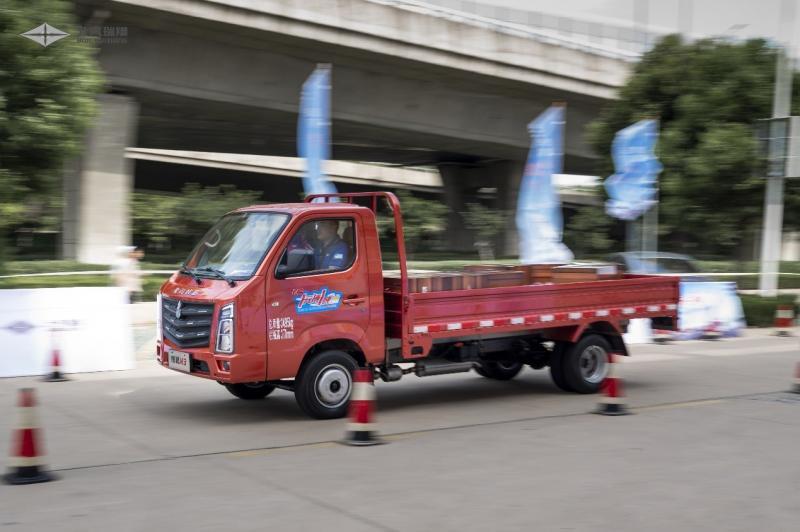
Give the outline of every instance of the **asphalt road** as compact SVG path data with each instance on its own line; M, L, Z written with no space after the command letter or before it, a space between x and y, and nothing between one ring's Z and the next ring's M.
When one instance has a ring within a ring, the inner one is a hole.
M48 464L61 476L57 482L21 487L0 485L0 530L160 530L168 527L179 530L524 530L796 530L800 517L800 395L787 393L800 355L800 340L751 332L739 339L637 347L621 366L632 416L610 417L591 415L598 397L563 394L552 385L547 372L527 369L512 382L492 382L473 373L420 379L411 375L398 383L378 383L378 423L387 445L355 449L337 444L344 432L345 420L313 421L303 417L289 392L277 391L264 401L247 402L236 399L215 383L170 372L144 357L134 371L80 375L65 383L43 383L27 378L0 380L0 464L7 454L17 388L33 384L38 390Z

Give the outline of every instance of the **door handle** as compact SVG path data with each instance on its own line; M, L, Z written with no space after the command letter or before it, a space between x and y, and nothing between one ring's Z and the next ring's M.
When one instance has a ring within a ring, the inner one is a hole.
M351 296L343 300L344 304L352 306L354 306L362 304L366 302L366 298L364 297Z

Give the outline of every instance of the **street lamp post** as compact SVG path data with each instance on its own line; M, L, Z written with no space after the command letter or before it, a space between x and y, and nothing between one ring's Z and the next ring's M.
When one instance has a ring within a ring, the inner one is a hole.
M761 247L759 289L761 297L777 296L782 237L784 178L794 172L785 165L774 172L770 161L767 173ZM777 158L787 160L785 152L789 150L792 135L797 135L798 131L792 131L790 116L791 110L792 70L787 48L791 45L787 39L786 46L778 48L776 55L776 70L772 118L786 118L786 132L781 136L770 134L769 160L775 156L775 147L784 149L784 154L777 153ZM792 0L783 0L781 12L781 22L792 27L794 8ZM773 131L773 122L768 127Z

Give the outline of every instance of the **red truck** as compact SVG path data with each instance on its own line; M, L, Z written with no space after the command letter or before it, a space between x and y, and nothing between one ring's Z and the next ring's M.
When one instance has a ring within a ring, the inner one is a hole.
M369 367L384 381L396 381L410 372L422 377L475 370L489 379L511 380L526 364L537 370L548 366L554 383L562 390L589 394L597 391L607 372L608 351L628 354L621 335L631 318L655 318L662 329L675 324L679 294L677 278L628 274L613 280L410 293L401 211L397 198L391 192L330 194L309 196L305 203L250 206L225 215L203 238L180 269L159 289L157 358L164 367L219 382L240 399L261 399L278 388L293 391L300 408L313 418L333 418L345 415L352 388L351 372L358 367ZM385 283L376 213L384 200L393 218L401 282Z

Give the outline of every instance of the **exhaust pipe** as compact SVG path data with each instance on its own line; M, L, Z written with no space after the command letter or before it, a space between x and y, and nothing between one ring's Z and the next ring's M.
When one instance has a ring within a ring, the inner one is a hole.
M419 377L431 376L456 373L468 372L473 369L474 363L472 362L459 362L457 363L417 363L414 368L415 374Z

